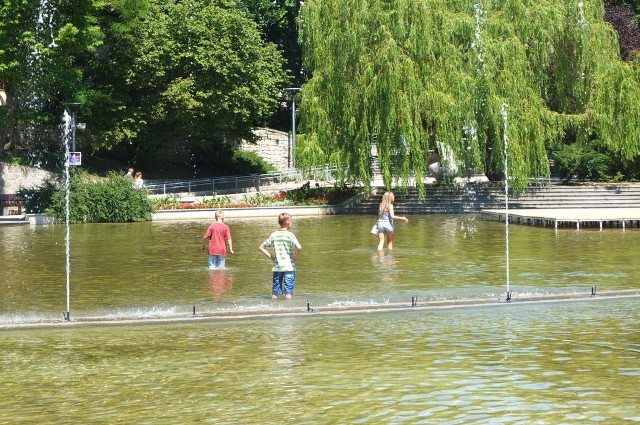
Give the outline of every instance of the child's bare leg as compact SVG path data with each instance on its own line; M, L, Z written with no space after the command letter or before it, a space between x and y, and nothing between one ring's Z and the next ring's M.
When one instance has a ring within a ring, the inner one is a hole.
M387 246L388 250L393 250L393 242L394 232L392 231L387 233Z
M377 249L380 251L383 250L385 238L385 232L379 232L378 234L378 238L379 240Z

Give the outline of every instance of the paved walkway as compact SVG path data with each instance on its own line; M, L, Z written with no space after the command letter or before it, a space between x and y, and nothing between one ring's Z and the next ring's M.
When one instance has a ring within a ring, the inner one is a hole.
M510 223L529 225L552 226L557 229L558 226L583 227L598 227L601 229L604 227L640 227L640 208L568 208L566 209L516 209L508 211L509 219ZM482 215L490 220L504 221L506 219L507 211L503 209L495 209L491 210L483 210Z

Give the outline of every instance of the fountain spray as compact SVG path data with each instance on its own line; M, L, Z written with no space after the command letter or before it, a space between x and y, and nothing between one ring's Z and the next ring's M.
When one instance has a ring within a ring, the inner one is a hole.
M69 139L71 136L73 123L72 118L66 109L65 109L63 117L64 122L63 137L65 148L64 176L65 198L65 220L66 230L65 243L66 265L66 313L63 314L66 321L70 321L70 158Z
M504 176L505 198L505 238L506 260L506 283L507 291L506 298L508 302L511 299L510 286L509 254L509 206L508 183L509 178L508 171L508 148L507 125L507 104L503 102L501 109L501 113L503 120L503 132L504 154Z

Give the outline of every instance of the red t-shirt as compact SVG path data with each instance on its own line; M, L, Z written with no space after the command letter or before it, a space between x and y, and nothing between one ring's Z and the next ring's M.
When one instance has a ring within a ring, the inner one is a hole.
M213 222L208 228L203 238L210 238L209 244L208 255L215 255L226 256L226 241L231 240L230 229L226 224L218 222Z

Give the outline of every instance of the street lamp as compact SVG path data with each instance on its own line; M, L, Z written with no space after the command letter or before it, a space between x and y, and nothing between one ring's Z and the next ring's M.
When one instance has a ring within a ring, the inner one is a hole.
M291 152L291 156L290 154L292 168L295 168L295 156L296 134L296 127L295 114L296 110L295 97L295 93L300 91L302 88L292 87L290 88L284 88L283 91L288 92L292 100L292 129Z

